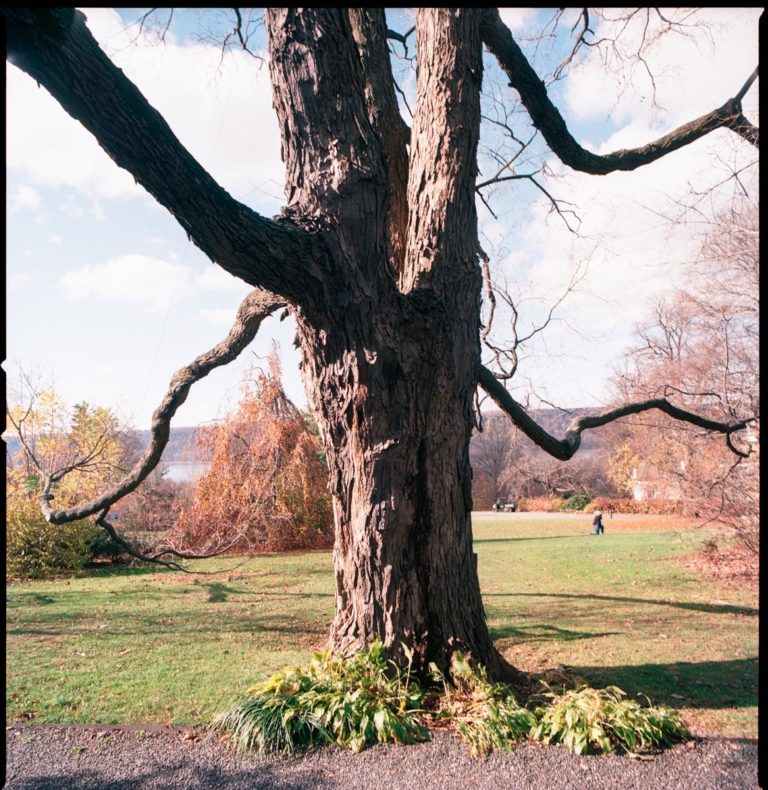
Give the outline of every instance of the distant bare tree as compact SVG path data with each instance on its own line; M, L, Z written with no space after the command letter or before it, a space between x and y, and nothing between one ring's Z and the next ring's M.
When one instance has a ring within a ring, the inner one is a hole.
M621 397L664 397L686 406L697 402L712 419L727 419L736 413L755 415L738 445L729 440L734 453L708 443L701 432L667 418L633 417L628 443L637 455L654 463L669 479L677 481L688 504L689 511L731 527L744 544L755 551L759 544L758 474L759 436L759 241L758 204L744 200L740 205L719 214L709 225L696 261L691 265L689 287L656 304L653 320L638 329L641 342L628 353L626 366L616 381Z
M483 430L475 435L470 446L470 457L474 473L483 475L488 489L486 494L492 502L510 494L506 482L507 472L514 462L513 451L516 430L502 414L492 414L483 420Z

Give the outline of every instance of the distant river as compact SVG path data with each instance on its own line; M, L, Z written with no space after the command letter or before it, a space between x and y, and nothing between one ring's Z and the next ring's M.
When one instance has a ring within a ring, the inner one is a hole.
M169 462L162 462L166 470L166 477L172 481L183 482L192 481L197 479L209 469L209 464L204 462L194 462L173 461Z

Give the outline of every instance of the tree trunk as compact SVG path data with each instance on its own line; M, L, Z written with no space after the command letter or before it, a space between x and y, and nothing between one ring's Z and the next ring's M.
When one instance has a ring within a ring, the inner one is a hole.
M495 651L486 626L472 541L469 442L473 423L474 369L480 349L467 339L467 325L437 308L428 317L405 302L400 309L381 310L374 319L368 310L355 307L343 311L333 325L318 333L305 323L299 327L306 390L319 423L329 462L336 528L334 559L336 603L331 639L334 649L348 654L379 638L394 656L402 656L401 643L416 648L417 665L423 669L432 660L445 670L455 649L470 654L497 676L514 677L514 672Z
M418 110L409 141L397 110L387 53L383 14L379 11L277 9L267 11L274 101L283 132L282 149L287 175L287 213L295 223L323 238L331 277L310 303L296 310L304 384L326 448L334 500L336 608L330 639L335 649L348 654L379 638L394 656L403 656L401 644L415 648L420 669L432 660L445 670L454 651L469 653L497 676L515 674L494 648L486 626L472 541L469 445L479 362L480 275L474 201L482 65L479 14L472 11L422 10L417 28L420 69Z

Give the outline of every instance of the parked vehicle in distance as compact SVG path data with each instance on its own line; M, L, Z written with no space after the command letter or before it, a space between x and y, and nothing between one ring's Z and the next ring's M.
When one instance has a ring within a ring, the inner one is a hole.
M504 500L498 498L491 508L496 512L516 512L516 505L513 501L504 499Z

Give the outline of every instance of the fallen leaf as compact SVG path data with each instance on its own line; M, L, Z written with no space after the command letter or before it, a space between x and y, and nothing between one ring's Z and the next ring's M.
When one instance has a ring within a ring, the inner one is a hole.
M130 648L126 648L120 651L119 650L119 655L124 655L132 651L132 649Z

